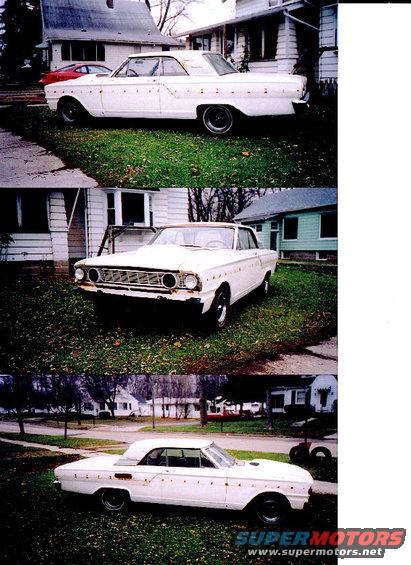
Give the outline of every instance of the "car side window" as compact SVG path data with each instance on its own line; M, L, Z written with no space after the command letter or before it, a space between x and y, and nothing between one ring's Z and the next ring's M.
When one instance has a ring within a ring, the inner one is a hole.
M150 77L158 75L159 65L160 63L159 58L151 57L143 58L131 58L126 65L122 67L119 71L116 76L121 77Z
M74 70L74 72L87 74L88 73L88 69L87 66L81 66Z
M239 229L239 237L237 247L237 249L242 250L248 250L250 249L250 245L248 235L248 230L243 229Z
M254 233L248 230L248 234L249 246L250 249L257 249L258 247L257 241L256 241Z
M106 73L110 72L106 69L102 67L90 65L88 67L88 72L92 74L101 73Z
M215 467L214 463L207 458L206 455L201 452L200 459L202 469L203 468L215 468Z
M163 448L157 448L148 453L140 462L139 465L160 466L165 466L167 463L166 454L166 450Z
M167 448L167 463L168 467L200 468L200 450L196 449Z
M179 62L175 59L171 57L163 57L162 60L161 76L187 76L188 74Z

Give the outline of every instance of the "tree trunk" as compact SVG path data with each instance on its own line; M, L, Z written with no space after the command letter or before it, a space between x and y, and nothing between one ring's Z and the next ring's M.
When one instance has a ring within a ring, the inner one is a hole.
M272 402L271 389L270 387L266 387L265 393L266 401L266 414L265 427L268 431L273 429L272 418Z
M24 422L23 413L21 409L22 408L17 408L17 417L19 428L19 432L21 436L24 436L25 434Z
M200 408L200 422L202 427L206 425L207 425L208 421L207 414L207 406L204 388L204 383L202 377L200 377L200 396L199 400Z
M67 440L68 430L68 413L67 408L65 412L64 423L64 440Z

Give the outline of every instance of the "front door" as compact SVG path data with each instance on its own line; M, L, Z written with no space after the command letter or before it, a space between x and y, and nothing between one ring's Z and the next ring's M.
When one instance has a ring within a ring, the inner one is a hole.
M108 77L102 81L101 88L102 107L105 117L146 118L154 118L160 115L159 71L160 67L160 59L157 57L139 57L129 59L117 73L112 77Z
M162 496L164 503L198 506L203 507L225 507L226 493L226 473L225 469L216 468L212 462L198 449L167 448L167 466L164 470L162 478Z

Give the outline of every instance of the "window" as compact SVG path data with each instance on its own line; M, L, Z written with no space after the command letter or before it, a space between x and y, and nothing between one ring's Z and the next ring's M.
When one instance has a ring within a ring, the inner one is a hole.
M296 217L294 218L284 218L283 225L283 239L286 240L296 240L298 237L298 218Z
M72 60L77 61L105 61L105 49L104 44L96 42L82 41L63 41L61 48L61 57L63 61L68 61Z
M212 35L210 34L205 34L207 35L198 36L193 38L192 41L192 49L195 50L199 50L210 51L211 49L211 45Z
M93 404L90 402L85 402L83 406L84 411L93 411Z
M278 28L278 24L272 19L263 19L250 25L249 30L249 44L250 60L253 61L267 60L275 59L277 50Z
M123 402L122 404L122 408L123 410L127 410L128 408L128 404L127 402Z
M104 411L105 409L105 402L100 402L99 405L101 411Z
M320 215L320 239L333 239L337 238L338 229L337 226L337 212L330 212L328 213L324 213Z
M136 57L128 60L121 68L116 75L118 77L128 77L132 78L141 77L150 77L157 76L159 70L160 62L159 58L153 57Z
M272 397L272 409L280 409L284 408L284 394L273 394Z
M249 250L250 248L250 244L248 236L248 231L240 228L239 233L238 242L237 246L239 250Z
M49 231L48 217L47 196L45 192L34 190L14 191L16 190L2 190L0 197L0 224L2 231L10 233L18 232L35 233L45 233Z
M144 224L145 220L145 216L144 195L140 193L135 194L131 193L121 193L122 207L122 215L123 225Z
M106 74L111 72L110 69L106 68L107 67L92 65L88 65L87 67L88 73L93 74L99 74L101 73Z
M114 193L108 193L107 196L107 215L108 225L115 225L115 202Z
M158 448L153 450L149 453L140 461L139 465L160 466L165 466L167 462L166 458L165 449L163 448Z
M87 74L88 72L88 67L84 65L80 67L79 67L73 71L77 73Z
M162 60L162 70L161 72L162 76L188 76L188 73L184 69L180 63L176 60L170 57L164 57Z
M299 404L305 404L306 400L306 392L303 390L298 390L296 393L296 403Z

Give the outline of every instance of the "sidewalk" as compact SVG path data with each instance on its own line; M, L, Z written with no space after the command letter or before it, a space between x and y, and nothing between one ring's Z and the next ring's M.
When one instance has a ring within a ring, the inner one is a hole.
M62 448L54 446L39 444L17 440L12 440L0 437L0 441L13 444L20 445L24 447L34 448L67 454L75 454L84 457L94 457L100 455L106 455L107 453L82 449ZM338 484L329 482L314 480L313 489L313 493L317 494L338 495Z
M82 188L97 187L97 182L77 168L69 168L57 157L44 148L34 142L28 141L13 133L0 127L0 142L2 161L2 165L0 169L0 187L29 187L38 188L42 187L53 188Z

